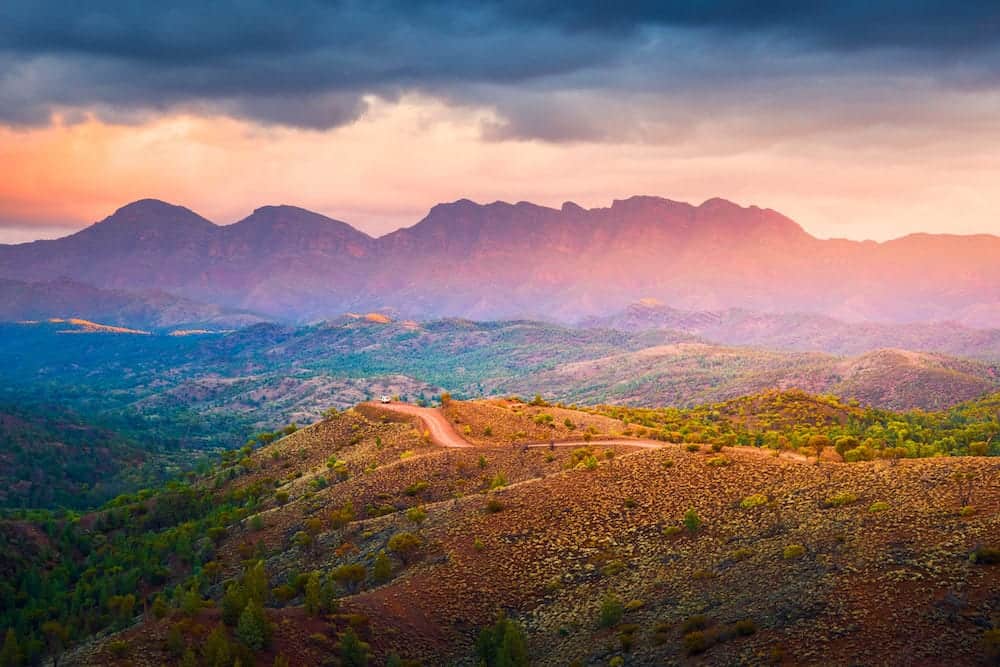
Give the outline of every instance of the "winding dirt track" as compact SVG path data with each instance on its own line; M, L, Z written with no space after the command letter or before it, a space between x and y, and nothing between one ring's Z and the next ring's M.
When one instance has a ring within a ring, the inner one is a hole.
M449 448L469 448L474 446L462 437L453 427L446 417L437 408L425 408L403 403L393 403L385 404L372 402L364 405L369 407L399 413L418 418L429 432L433 444ZM662 443L653 440L627 439L597 439L587 442L581 441L557 442L553 445L557 447L578 447L583 444L590 445L612 445L629 446L644 449L659 449L663 447ZM551 443L527 443L522 446L533 448L550 447Z
M375 409L388 411L415 417L421 421L430 435L431 442L436 445L448 448L470 448L475 446L463 438L438 408L424 408L404 403L392 403L386 404L371 402L362 405ZM655 450L668 446L660 441L643 439L611 438L609 439L596 439L586 443L584 440L555 442L554 447L578 447L582 445L613 445L633 447L638 449ZM771 450L745 446L735 446L728 449L746 452L758 456L773 456ZM792 452L781 452L778 458L803 463L811 461L807 456ZM532 448L552 447L552 443L526 443L521 446Z

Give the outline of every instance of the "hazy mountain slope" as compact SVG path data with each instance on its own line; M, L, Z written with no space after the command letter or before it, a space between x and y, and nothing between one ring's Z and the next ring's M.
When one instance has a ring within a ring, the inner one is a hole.
M77 317L112 325L153 330L194 329L198 328L233 329L264 321L261 316L179 297L160 291L130 291L102 289L65 279L39 283L29 283L0 279L0 321L14 321Z
M683 332L721 344L759 347L778 350L823 351L835 354L856 354L887 347L943 353L952 355L993 360L1000 359L1000 329L974 329L952 322L914 323L847 322L826 316L806 313L762 313L739 309L715 311L690 311L673 308L652 299L645 298L610 316L583 319L578 326L634 331L665 329Z
M914 235L884 243L816 239L778 212L713 198L697 206L655 197L632 197L605 208L585 209L569 202L558 210L524 202L481 205L467 200L435 206L421 222L375 240L345 224L295 207L264 207L237 224L219 228L186 209L147 199L124 207L106 220L65 239L0 248L0 276L16 280L52 280L64 275L103 288L157 288L189 298L298 319L324 318L350 310L372 310L388 307L418 318L458 316L486 319L530 317L572 321L617 310L642 297L652 297L686 310L721 310L738 307L763 312L812 312L852 320L903 321L961 319L1000 326L993 316L1000 312L1000 238L985 236Z
M815 393L830 393L847 398L855 398L867 405L896 409L944 407L994 391L1000 384L1000 366L936 355L884 349L852 358L816 353L787 353L695 343L680 343L567 364L537 375L498 382L490 388L501 391L526 392L535 389L562 400L584 403L610 402L637 405L689 405L720 401L773 388L796 388Z
M706 344L688 335L662 330L628 333L599 329L578 329L527 321L478 323L460 319L419 323L372 316L346 318L306 327L260 324L224 335L186 337L59 334L65 326L52 324L0 326L0 396L34 396L118 415L139 415L130 422L153 436L161 422L146 417L168 412L192 421L187 437L191 444L218 443L220 438L240 438L249 423L264 428L294 420L311 422L330 406L342 407L384 393L399 394L414 401L435 397L442 389L467 397L510 393L541 394L567 402L593 403L616 402L645 405L688 405L721 400L770 388L799 388L819 393L836 393L884 408L943 407L986 393L998 385L997 366L939 355L886 351L845 358L821 353L788 353Z

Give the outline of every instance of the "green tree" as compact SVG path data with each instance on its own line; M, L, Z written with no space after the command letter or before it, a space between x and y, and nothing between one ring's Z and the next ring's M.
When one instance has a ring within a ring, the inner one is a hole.
M317 571L312 571L308 577L305 588L305 608L307 612L312 615L318 615L322 609L320 573Z
M46 639L49 655L52 657L53 667L58 667L58 662L64 650L69 637L68 629L58 621L50 620L42 624L41 629Z
M526 638L520 625L501 614L493 626L485 628L481 631L476 641L475 649L479 664L488 667L526 667L530 664L527 648Z
M342 667L367 667L370 659L370 645L362 641L352 627L348 627L344 632L340 634L339 649L339 655Z
M0 667L20 667L23 658L20 647L17 640L17 636L13 628L9 628L6 633L3 646L0 650Z
M263 560L258 560L245 571L243 578L243 584L249 600L263 604L266 600L270 587Z
M250 601L240 616L236 631L236 636L243 644L252 650L262 650L269 642L271 630L270 625L263 607L259 602Z
M384 551L380 551L375 559L373 567L373 577L376 583L384 583L390 580L392 573L392 565L390 560Z
M222 599L222 618L225 624L229 626L235 626L247 604L248 598L242 585L238 583L232 583L227 587Z
M232 656L233 652L231 644L223 626L219 625L213 630L206 639L202 647L202 653L203 663L209 667L231 667L233 660Z

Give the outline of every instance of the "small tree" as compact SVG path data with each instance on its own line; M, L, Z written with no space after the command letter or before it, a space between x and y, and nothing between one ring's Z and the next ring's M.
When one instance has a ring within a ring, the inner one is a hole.
M69 635L68 629L56 620L50 620L42 624L41 629L46 639L49 655L52 657L53 667L58 667L58 662L65 648Z
M225 631L222 626L218 626L209 634L202 647L202 652L204 664L215 666L216 665L231 665L233 661L232 653L233 653L232 647Z
M17 640L17 636L13 628L8 628L3 645L2 649L0 649L0 667L20 667L22 660L22 654Z
M389 540L387 546L388 550L401 558L404 563L409 563L419 550L422 545L422 541L417 535L407 532L401 532L393 535Z
M320 573L317 571L313 571L308 576L305 587L304 604L307 614L316 615L320 613L322 605L321 602L321 590Z
M384 551L380 551L375 559L373 567L373 578L378 583L385 583L392 577L392 565L390 560Z
M236 635L242 643L252 650L260 650L266 646L270 639L271 628L262 604L255 602L249 602L241 614L236 629Z
M339 567L332 571L330 575L333 580L337 582L342 586L350 593L356 592L367 576L367 570L363 564L357 563L355 564L346 564Z
M476 655L480 665L485 665L489 667L526 667L530 664L528 655L526 638L520 625L501 614L493 626L484 628L478 636L475 647Z
M352 627L348 627L344 632L340 634L339 649L339 655L342 667L367 667L370 659L370 645L360 640L356 632Z

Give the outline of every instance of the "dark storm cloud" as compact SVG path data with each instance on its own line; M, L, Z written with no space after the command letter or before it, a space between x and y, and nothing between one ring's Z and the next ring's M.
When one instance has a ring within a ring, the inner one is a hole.
M54 110L72 115L84 111L120 121L138 114L187 108L291 126L328 128L352 122L365 112L367 94L391 99L412 90L462 104L495 107L503 122L485 129L494 138L535 137L556 141L621 137L621 98L644 96L644 105L628 111L631 134L644 127L683 124L685 112L670 107L711 87L729 87L735 94L719 103L732 105L750 85L773 86L776 93L796 88L796 78L881 72L888 76L924 76L938 79L941 85L994 86L998 77L995 37L1000 26L1000 5L912 0L908 2L693 1L645 3L575 2L269 2L249 0L146 3L104 0L75 3L6 0L0 4L0 122L16 125L48 123Z

